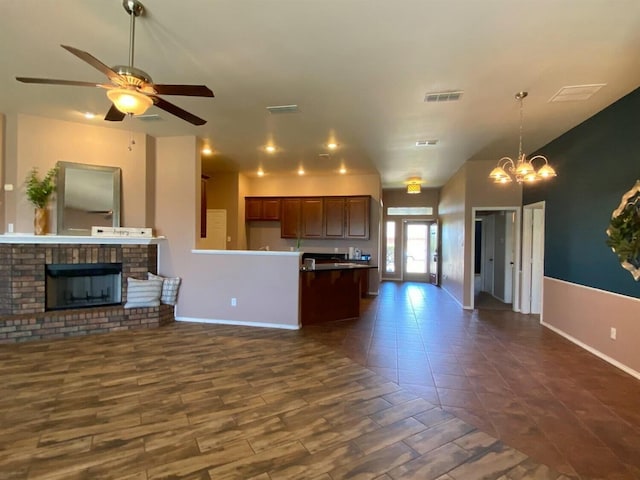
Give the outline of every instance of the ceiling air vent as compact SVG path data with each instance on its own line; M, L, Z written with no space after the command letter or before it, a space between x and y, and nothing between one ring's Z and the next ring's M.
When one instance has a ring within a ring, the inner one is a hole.
M320 153L318 156L321 158L328 158L331 156L327 153Z
M550 98L549 102L579 101L583 101L590 98L603 87L607 84L591 84L587 85L567 86L563 87L554 95Z
M431 139L429 140L422 140L416 141L416 146L420 147L427 146L432 146L437 144L439 140L435 139Z
M460 99L464 92L459 90L457 91L452 91L438 92L426 93L424 98L424 102L430 103L437 102L443 102L456 101Z
M291 105L269 106L265 108L272 114L298 113L299 109L298 105L293 104Z
M134 118L141 121L146 122L148 122L159 121L163 119L157 114L149 114L145 115L135 115Z

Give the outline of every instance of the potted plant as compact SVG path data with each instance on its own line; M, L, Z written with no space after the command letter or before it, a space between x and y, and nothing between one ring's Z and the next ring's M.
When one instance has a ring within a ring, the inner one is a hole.
M35 209L34 216L34 233L37 235L45 235L47 231L48 218L47 205L56 187L55 182L57 171L57 167L50 169L41 181L38 177L38 171L37 167L33 167L27 176L25 181L26 185L26 192L29 202L34 205Z

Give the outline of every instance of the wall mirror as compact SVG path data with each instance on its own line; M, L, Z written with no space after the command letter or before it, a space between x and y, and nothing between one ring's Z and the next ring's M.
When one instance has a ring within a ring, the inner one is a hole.
M91 235L91 226L99 226L120 227L121 168L116 167L100 166L66 162L57 162L58 172L56 188L57 208L57 231L59 235Z

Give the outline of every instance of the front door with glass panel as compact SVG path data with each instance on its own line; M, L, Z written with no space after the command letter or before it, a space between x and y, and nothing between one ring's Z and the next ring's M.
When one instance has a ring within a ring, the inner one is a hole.
M429 260L428 256L429 248L429 222L404 222L404 250L403 273L403 281L429 282Z

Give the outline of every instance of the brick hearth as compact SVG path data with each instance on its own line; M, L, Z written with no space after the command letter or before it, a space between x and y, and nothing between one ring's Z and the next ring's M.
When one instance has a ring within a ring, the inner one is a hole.
M0 244L0 343L11 343L30 340L58 338L69 336L161 326L174 321L173 306L163 305L157 307L126 309L121 305L53 311L45 311L45 266L51 264L77 264L122 263L122 303L126 302L126 277L145 279L147 272L157 273L157 244L45 244L29 243L25 244Z

